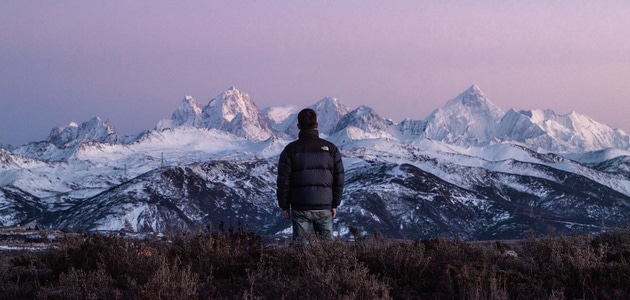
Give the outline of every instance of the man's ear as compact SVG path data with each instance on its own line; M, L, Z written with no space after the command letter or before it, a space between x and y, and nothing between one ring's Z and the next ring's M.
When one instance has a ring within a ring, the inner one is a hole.
M298 129L300 129L301 131L301 127L299 123L297 125Z
M318 127L318 123L316 122L314 126L314 129L317 129Z

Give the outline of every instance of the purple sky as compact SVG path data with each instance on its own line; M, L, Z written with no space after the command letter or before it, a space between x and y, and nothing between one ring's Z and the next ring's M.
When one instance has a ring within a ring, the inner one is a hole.
M159 120L169 118L185 95L190 95L203 105L231 86L249 94L260 108L289 104L306 107L326 96L336 96L351 109L361 105L370 106L380 115L398 122L405 118L422 119L473 84L477 84L491 101L502 109L551 109L561 114L575 111L630 134L630 1L473 1L421 1L405 0L373 1L310 1L153 1L78 1L0 1L0 144L22 145L26 142L44 140L53 127L86 121L95 116L111 121L123 134L134 134L154 127Z

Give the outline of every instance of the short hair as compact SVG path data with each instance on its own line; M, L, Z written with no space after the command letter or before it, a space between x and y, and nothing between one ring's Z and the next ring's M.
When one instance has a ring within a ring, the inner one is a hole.
M317 123L317 117L316 113L313 109L307 108L302 110L298 113L298 123L302 131L303 130L313 129Z

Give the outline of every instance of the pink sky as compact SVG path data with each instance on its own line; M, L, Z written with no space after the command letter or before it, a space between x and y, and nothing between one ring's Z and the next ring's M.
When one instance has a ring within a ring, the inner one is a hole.
M630 134L630 32L630 1L474 1L332 1L0 1L0 143L17 145L45 139L52 128L98 116L113 123L124 134L134 134L154 127L159 120L169 118L184 96L190 95L203 105L232 85L248 93L260 108L288 104L308 106L326 96L335 96L352 109L360 105L370 106L379 114L397 122L405 118L422 119L473 84L477 84L491 101L502 109L551 109L561 114L575 111Z

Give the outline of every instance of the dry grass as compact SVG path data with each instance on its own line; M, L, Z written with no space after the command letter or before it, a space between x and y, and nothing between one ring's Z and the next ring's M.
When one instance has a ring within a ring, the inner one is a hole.
M563 236L531 237L517 245L498 242L467 242L438 239L418 241L391 240L380 237L356 237L354 242L312 240L309 247L303 249L287 245L265 245L260 237L240 228L221 229L217 232L182 233L162 239L139 239L116 235L90 234L72 234L58 240L47 251L28 251L1 256L0 261L0 299L7 299L529 299L622 299L630 297L630 230L622 229L596 236Z

